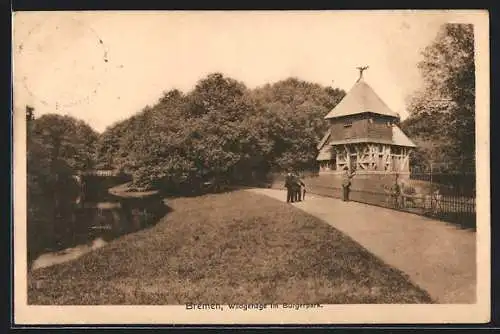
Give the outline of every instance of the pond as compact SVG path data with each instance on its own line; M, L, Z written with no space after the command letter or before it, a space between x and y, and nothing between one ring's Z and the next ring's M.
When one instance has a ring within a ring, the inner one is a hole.
M31 268L36 269L72 260L88 252L106 245L109 241L125 234L140 230L154 224L167 213L168 209L161 195L157 192L142 193L122 192L112 194L108 191L127 180L123 178L103 177L86 177L78 197L72 200L70 204L59 210L54 220L52 231L47 239L42 241L44 245L43 249L32 263ZM122 187L121 192L126 188Z

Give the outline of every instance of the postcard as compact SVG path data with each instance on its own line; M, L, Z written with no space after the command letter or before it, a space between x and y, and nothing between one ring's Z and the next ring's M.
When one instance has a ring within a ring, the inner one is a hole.
M490 321L489 12L477 10L335 10L327 11L95 11L13 12L13 94L14 152L13 181L14 217L13 221L14 319L16 325L247 324L412 324L483 323Z

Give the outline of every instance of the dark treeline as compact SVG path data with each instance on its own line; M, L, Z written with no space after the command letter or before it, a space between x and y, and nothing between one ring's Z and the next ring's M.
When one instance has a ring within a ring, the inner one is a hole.
M269 172L289 169L312 169L316 167L317 144L326 129L327 124L323 119L324 115L340 101L346 92L291 78L251 90L242 83L214 72L198 82L194 89L186 94L176 90L166 92L153 107L149 106L137 114L108 128L100 137L97 146L97 163L100 168L117 168L133 174L135 186L147 188L153 187L177 191L198 189L203 182L226 183L250 183L262 181Z

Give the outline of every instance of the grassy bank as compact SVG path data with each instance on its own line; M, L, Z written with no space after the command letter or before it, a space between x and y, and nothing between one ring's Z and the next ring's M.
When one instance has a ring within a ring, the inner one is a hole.
M116 239L106 246L71 262L34 271L29 279L29 304L174 304L197 303L336 303L413 303L430 302L428 294L410 283L400 272L384 264L349 238L316 218L288 205L266 197L242 191L169 200L172 211L153 227Z

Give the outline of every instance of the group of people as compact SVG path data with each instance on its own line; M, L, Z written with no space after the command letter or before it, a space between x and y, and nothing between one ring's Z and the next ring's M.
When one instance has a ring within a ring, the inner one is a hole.
M286 175L285 182L285 187L287 190L287 202L295 202L305 200L306 190L304 182L300 178L297 174L290 172ZM351 181L356 172L354 171L351 172L348 167L345 167L343 172L342 179L342 186L343 190L342 199L344 201L349 201L349 194L351 185Z
M285 187L287 190L287 203L291 203L300 201L305 200L306 190L304 182L300 178L297 174L290 172L286 175L285 182Z

